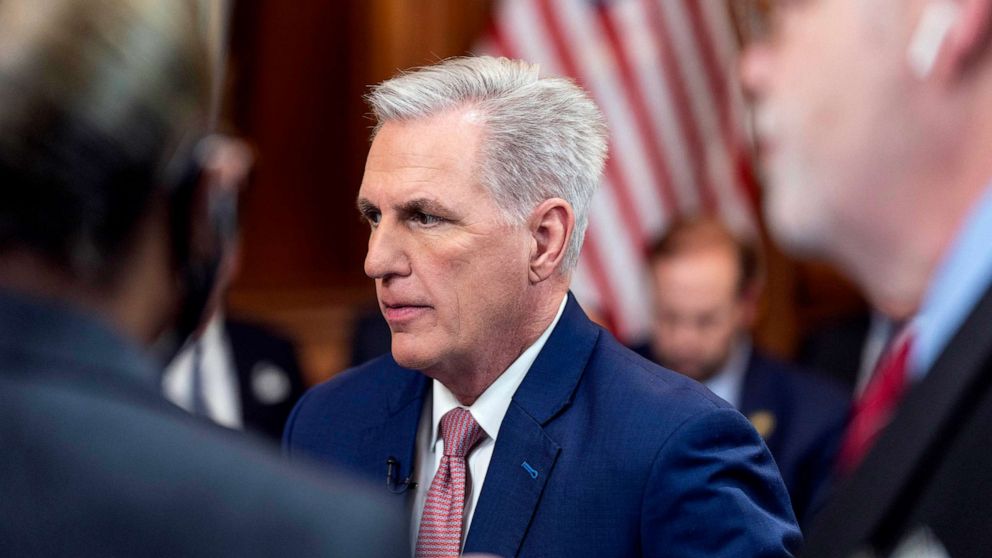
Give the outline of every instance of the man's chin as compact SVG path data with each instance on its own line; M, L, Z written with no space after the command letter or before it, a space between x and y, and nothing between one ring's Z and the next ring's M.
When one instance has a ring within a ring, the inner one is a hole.
M419 342L408 334L401 334L394 334L391 347L393 359L402 367L414 370L423 370L429 368L436 360L433 354L424 351L424 342ZM410 337L410 339L404 339L404 337Z
M817 226L817 212L819 208L813 208L805 207L796 200L787 201L768 199L765 206L765 214L770 234L775 241L783 250L796 257L816 257L820 255L823 236L818 230L822 227Z

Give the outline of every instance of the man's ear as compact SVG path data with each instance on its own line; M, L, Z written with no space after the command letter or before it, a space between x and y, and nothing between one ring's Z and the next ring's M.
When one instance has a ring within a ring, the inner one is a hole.
M912 37L908 52L908 59L915 74L922 80L934 74L943 80L954 80L966 70L970 62L982 55L988 47L992 23L992 0L931 0L924 5Z
M952 29L948 38L948 48L951 60L957 73L964 71L970 63L983 55L987 54L992 33L992 0L958 0L960 14L956 24Z
M528 222L528 226L531 237L531 251L529 261L529 281L536 284L549 278L561 267L575 227L574 211L568 202L560 198L552 198L544 201L534 209Z

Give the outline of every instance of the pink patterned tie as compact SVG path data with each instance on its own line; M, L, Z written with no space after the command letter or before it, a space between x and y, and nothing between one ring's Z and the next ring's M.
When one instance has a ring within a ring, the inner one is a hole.
M440 431L444 444L444 453L427 495L420 524L415 554L416 558L434 558L458 556L461 550L462 532L467 474L466 456L486 435L467 409L456 408L443 415L440 424Z

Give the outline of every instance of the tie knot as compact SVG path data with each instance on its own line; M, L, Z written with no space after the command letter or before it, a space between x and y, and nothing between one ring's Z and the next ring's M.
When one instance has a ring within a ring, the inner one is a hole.
M442 418L440 424L440 431L444 444L444 455L464 458L471 450L486 434L468 410L459 407L447 412Z

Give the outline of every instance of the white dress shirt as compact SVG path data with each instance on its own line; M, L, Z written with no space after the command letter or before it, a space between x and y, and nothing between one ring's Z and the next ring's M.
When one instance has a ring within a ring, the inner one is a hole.
M467 456L469 478L467 483L462 542L464 544L492 456L501 424L515 392L550 336L565 309L567 296L562 301L555 317L539 338L529 347L467 408L487 435ZM417 481L411 524L412 546L415 550L422 512L428 492L443 455L444 443L439 431L440 420L449 411L457 407L464 407L446 387L437 380L433 380L431 392L425 402L419 423L416 447Z
M201 348L201 372L203 396L209 418L215 422L229 428L240 429L243 425L238 382L231 346L223 327L224 319L219 311L211 320L198 341ZM162 385L164 394L169 400L188 411L192 410L194 344L191 343L182 350L167 367L163 376Z
M736 409L740 409L744 379L751 355L752 347L750 339L746 336L740 336L731 349L727 360L720 371L703 384L716 395L730 404Z

